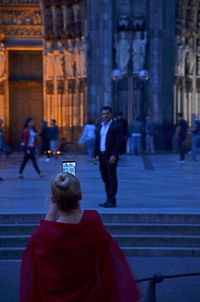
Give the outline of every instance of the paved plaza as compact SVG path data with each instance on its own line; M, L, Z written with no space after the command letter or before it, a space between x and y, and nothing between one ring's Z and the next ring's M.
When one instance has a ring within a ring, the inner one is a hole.
M200 213L200 161L194 162L188 160L183 164L176 163L178 156L177 154L162 154L146 157L135 157L128 155L122 156L119 163L118 173L119 177L118 207L114 209L103 209L98 207L98 203L105 201L104 188L98 170L98 166L86 161L86 155L73 153L75 154L65 155L65 159L75 159L77 162L77 174L81 182L83 192L82 209L97 209L102 213L108 212L153 213L185 213L196 214ZM22 155L17 153L1 160L0 172L0 176L4 177L4 181L0 181L0 214L7 213L45 213L49 204L49 185L50 181L55 174L61 170L61 162L62 158L57 159L52 159L48 162L43 158L38 161L41 168L45 174L45 178L38 178L30 163L26 168L24 173L25 179L18 179L18 171ZM156 272L168 274L200 272L200 259L197 257L130 257L128 259L138 279L149 277ZM199 277L166 280L164 283L157 285L157 302L200 302ZM20 264L20 260L2 260L0 263L0 288L1 296L0 301L5 302L18 302L19 276ZM141 285L145 293L147 283Z
M119 162L118 172L119 184L117 209L99 209L98 204L105 201L104 187L99 174L98 165L88 162L85 155L73 153L75 154L65 155L64 159L75 159L77 162L77 175L81 182L83 194L82 209L97 208L102 212L117 212L152 213L200 213L200 188L199 184L200 176L200 162L187 161L183 164L176 163L177 154L166 154L143 157L126 155L122 156ZM0 174L4 179L0 184L0 202L1 206L0 213L41 213L46 212L49 204L50 181L61 169L61 163L62 157L48 161L43 158L39 158L38 162L42 170L45 174L45 178L39 178L29 162L24 172L25 179L18 179L18 169L23 155L19 153L3 159L0 163Z

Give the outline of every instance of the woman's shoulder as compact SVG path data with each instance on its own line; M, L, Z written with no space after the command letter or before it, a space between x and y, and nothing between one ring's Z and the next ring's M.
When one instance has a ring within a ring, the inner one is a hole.
M84 210L84 216L87 218L96 218L101 219L100 216L100 214L95 210Z

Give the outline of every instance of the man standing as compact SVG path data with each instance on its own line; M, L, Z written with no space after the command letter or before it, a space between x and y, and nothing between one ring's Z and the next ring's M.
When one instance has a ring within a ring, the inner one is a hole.
M97 133L95 147L95 152L94 157L99 156L99 166L101 174L102 179L105 185L105 190L107 198L106 202L98 205L102 207L109 208L116 207L116 196L118 187L117 174L117 168L118 158L120 151L121 139L122 141L121 129L116 122L112 120L112 108L108 106L103 106L101 112L102 122L97 130Z

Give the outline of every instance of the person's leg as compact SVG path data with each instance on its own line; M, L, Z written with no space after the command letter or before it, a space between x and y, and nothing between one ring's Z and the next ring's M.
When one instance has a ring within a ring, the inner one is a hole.
M21 175L22 176L24 169L30 157L30 155L26 153L24 153L24 155L21 165L20 164L19 175Z
M88 159L92 159L94 155L94 143L95 143L94 139L88 139L90 140L86 141L86 145L87 151Z
M154 142L154 138L151 134L151 136L149 136L149 150L151 154L154 154L155 153Z
M111 203L116 204L116 196L118 188L117 171L117 162L114 164L110 164L108 161L107 165L108 175L108 199Z
M197 152L196 147L196 143L197 139L196 141L196 135L192 135L192 160L195 161L196 161L196 150Z
M181 139L179 139L178 144L179 149L180 161L184 161L185 157L185 150L183 144L183 140Z
M34 168L39 175L41 174L41 172L37 164L37 163L34 150L32 150L30 156L30 158L32 162Z
M107 198L106 202L107 200L108 202L109 195L108 197L109 189L108 173L107 164L107 159L105 157L101 157L103 158L100 158L99 165L99 167L101 175L103 181L105 186L105 190Z

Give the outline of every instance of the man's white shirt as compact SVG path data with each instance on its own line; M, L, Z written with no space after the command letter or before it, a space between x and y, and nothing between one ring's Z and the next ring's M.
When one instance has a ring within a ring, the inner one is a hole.
M103 121L101 124L102 126L100 132L100 150L101 152L105 152L106 150L106 139L107 133L112 122L112 118L106 125Z

